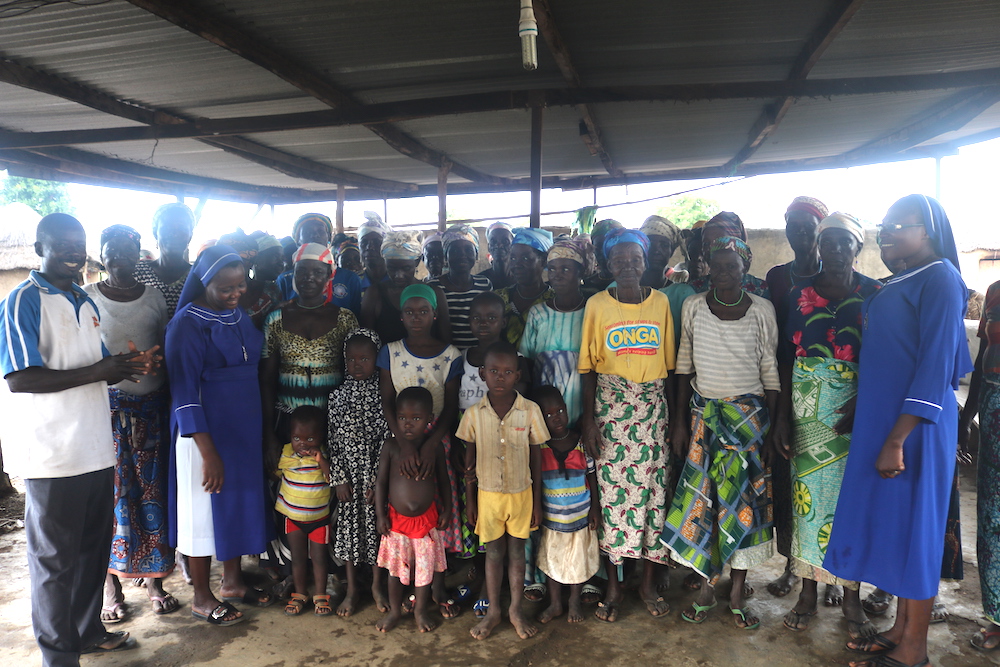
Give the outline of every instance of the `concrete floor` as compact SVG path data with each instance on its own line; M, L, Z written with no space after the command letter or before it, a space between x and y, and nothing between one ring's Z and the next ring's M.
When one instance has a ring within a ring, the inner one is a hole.
M758 631L738 630L722 602L705 623L696 626L681 621L679 613L695 596L680 589L683 570L671 571L671 588L665 596L673 608L665 618L651 618L631 593L616 624L601 623L589 615L583 624L571 625L560 618L545 626L534 639L520 641L509 625L501 625L492 637L479 643L468 635L476 620L470 612L443 624L433 633L419 634L409 618L387 636L373 627L380 615L370 602L351 618L285 617L279 607L244 610L249 620L226 629L193 619L188 612L191 590L177 574L167 579L165 587L181 601L183 609L169 616L154 617L142 589L124 588L133 616L111 629L129 630L141 645L134 651L84 658L84 664L102 667L133 666L231 665L245 667L275 667L285 665L377 665L381 667L412 667L486 665L521 667L592 665L634 667L638 664L696 665L700 667L768 667L838 665L855 658L843 648L847 629L839 610L822 608L807 632L792 633L782 627L781 617L794 603L797 587L787 599L772 598L763 587L783 568L783 559L776 558L750 574L749 581L758 590L751 603L763 619ZM978 629L982 615L975 555L975 470L963 470L963 532L967 579L959 584L942 583L941 596L952 616L948 622L930 627L930 652L933 666L966 667L1000 664L1000 653L981 653L969 646L969 639ZM19 530L0 537L0 666L40 664L31 632L24 532ZM883 628L891 624L893 608L875 624ZM525 604L531 615L541 611L541 604Z

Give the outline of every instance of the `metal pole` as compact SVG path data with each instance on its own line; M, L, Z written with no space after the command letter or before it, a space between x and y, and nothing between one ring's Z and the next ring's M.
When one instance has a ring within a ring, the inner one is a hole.
M447 196L447 183L452 163L447 160L443 160L439 168L438 175L437 191L439 208L438 213L438 230L442 232L445 231L447 224L447 208L446 204Z
M336 233L344 233L344 209L346 194L346 187L342 184L337 184L337 192L336 225Z
M540 200L542 177L542 146L543 106L532 107L531 124L530 186L531 190L531 209L529 223L530 227L536 228L540 227L541 204Z

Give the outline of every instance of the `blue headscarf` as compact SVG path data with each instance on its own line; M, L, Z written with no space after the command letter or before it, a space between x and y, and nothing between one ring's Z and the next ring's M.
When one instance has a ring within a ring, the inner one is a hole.
M613 247L621 243L636 243L642 248L644 256L648 254L650 242L646 234L640 231L624 228L612 228L606 235L603 242L603 255L605 259L609 258L610 252Z
M950 261L957 270L961 273L956 245L949 218L941 205L936 199L920 194L912 194L898 200L893 206L902 205L913 207L917 212L938 255Z
M189 273L183 287L177 306L178 311L185 306L201 297L205 292L205 287L223 267L235 262L240 262L242 267L242 257L231 247L223 245L215 245L203 251Z
M512 244L522 244L533 248L543 253L547 253L553 244L553 236L550 231L538 228L532 228L519 228L515 230Z

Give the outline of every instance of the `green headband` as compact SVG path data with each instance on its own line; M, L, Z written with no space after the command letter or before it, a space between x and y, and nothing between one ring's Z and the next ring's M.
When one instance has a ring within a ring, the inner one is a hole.
M402 309L407 301L412 298L421 298L425 299L429 302L433 309L437 309L437 296L435 290L429 285L422 283L415 283L406 287L402 292L400 298L400 308Z

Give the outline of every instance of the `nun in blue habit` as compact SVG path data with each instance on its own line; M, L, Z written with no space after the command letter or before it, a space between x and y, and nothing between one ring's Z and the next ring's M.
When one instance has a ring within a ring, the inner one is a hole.
M240 556L264 552L271 533L263 463L261 403L258 380L258 365L264 338L237 302L246 288L246 271L239 255L230 247L217 245L204 251L189 274L180 297L177 311L166 329L165 352L172 399L171 426L176 443L170 469L170 537L177 550L189 558L194 590L192 614L215 625L230 625L244 619L230 601L266 606L275 601L272 595L246 585L240 569ZM209 571L212 556L225 563L220 603L209 587Z
M927 665L927 628L941 573L945 531L956 458L958 410L954 392L961 377L972 370L963 322L968 294L960 274L955 244L947 214L936 200L922 195L909 195L892 205L879 228L879 242L884 263L902 262L905 267L863 303L859 325L864 343L860 354L859 383L853 438L823 568L841 578L873 584L899 597L895 625L881 634L849 641L848 648L868 657L851 665L874 667Z

